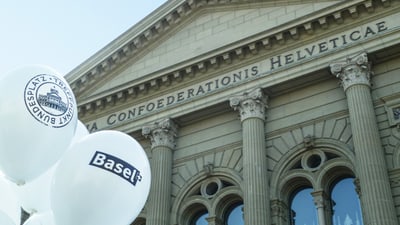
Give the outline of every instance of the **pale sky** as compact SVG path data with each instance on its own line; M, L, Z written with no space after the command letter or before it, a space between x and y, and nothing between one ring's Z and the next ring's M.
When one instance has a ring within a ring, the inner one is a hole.
M3 0L0 5L0 73L28 64L43 64L51 67L64 75L73 69L131 27L151 12L167 1L164 0L41 0Z

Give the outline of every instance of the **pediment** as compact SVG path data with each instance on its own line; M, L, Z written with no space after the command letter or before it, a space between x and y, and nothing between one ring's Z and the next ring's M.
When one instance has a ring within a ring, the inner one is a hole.
M119 90L123 87L142 82L152 76L167 72L175 65L184 65L191 60L210 54L216 54L222 49L232 46L254 35L271 30L278 29L281 25L302 19L310 15L317 13L323 9L331 7L341 1L296 1L297 3L287 4L279 4L268 1L264 1L256 3L238 4L217 4L213 6L204 7L186 17L174 28L158 34L158 36L150 41L148 45L132 56L124 63L119 65L108 74L86 87L84 92L79 95L81 99L92 99L98 96L103 96L111 90Z

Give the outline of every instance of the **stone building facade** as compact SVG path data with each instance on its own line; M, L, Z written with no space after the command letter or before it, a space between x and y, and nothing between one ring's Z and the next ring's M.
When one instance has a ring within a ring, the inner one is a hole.
M149 198L141 214L132 224L139 225L191 225L203 214L208 225L225 225L232 209L242 204L245 225L283 225L296 224L291 204L296 193L305 188L310 188L319 225L335 225L333 214L332 187L342 179L352 177L360 201L363 225L399 225L400 214L400 0L354 0L350 1L310 0L269 1L263 0L170 0L68 74L67 78L77 98L79 117L87 126L90 132L107 129L114 129L128 133L142 144L148 155L152 168L152 184Z

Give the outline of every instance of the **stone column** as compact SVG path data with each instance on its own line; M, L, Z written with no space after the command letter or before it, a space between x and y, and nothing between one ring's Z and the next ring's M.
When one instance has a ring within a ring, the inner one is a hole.
M243 188L244 198L244 221L246 225L267 225L271 224L268 179L264 124L265 118L266 98L260 88L250 92L246 92L242 95L230 98L230 106L239 111L242 123L243 147L243 176L244 184Z
M332 74L340 79L347 97L349 113L356 159L356 172L360 182L361 199L363 211L364 225L398 225L387 169L385 161L385 157L379 134L374 108L370 91L370 78L371 74L370 65L366 53L362 53L354 57L346 59L346 61L334 63L330 65Z
M175 146L176 128L173 122L169 119L164 119L153 124L143 127L142 132L144 136L150 138L152 146L152 153L151 164L152 180L148 203L146 225L170 225L170 216L171 204L170 206L171 190L172 168L173 150Z
M330 225L331 223L331 219L327 219L330 217L326 217L329 215L330 216L333 214L328 214L327 211L328 206L330 206L328 198L324 191L316 191L311 193L313 197L315 206L316 206L318 219L318 225Z

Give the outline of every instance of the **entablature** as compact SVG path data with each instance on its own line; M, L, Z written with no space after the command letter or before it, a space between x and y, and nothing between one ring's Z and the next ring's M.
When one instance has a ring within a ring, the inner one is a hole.
M73 90L76 94L80 94L86 88L105 76L117 68L126 61L145 48L152 42L162 33L164 33L180 23L183 19L191 14L200 12L202 9L213 8L217 6L228 7L237 7L238 4L249 4L249 1L231 0L219 1L191 0L183 1L179 4L169 4L166 8L167 12L154 13L161 18L152 18L157 22L140 24L134 31L135 33L131 39L124 38L126 35L116 40L102 50L103 54L96 55L81 66L66 76L69 81ZM269 37L258 40L260 37L255 36L251 39L257 39L257 41L249 39L247 45L243 46L236 46L233 53L225 51L227 49L221 49L217 56L197 62L192 66L202 70L207 62L211 65L217 64L220 60L230 62L232 54L240 56L249 51L255 53L260 45L268 48L276 40L282 44L289 37L285 37L287 34L295 38L299 36L299 29L307 30L307 32L312 32L314 25L322 26L326 26L326 17L317 15L307 16L306 21L299 21L297 26L293 27L291 23L269 32L275 33ZM340 6L341 10L336 12L337 8L333 7L326 13L333 13L333 17L339 21L342 20L342 14L347 11L352 14L357 13L358 4L364 4L366 8L371 9L372 5L371 1L362 3L364 1L357 0ZM167 80L170 76L166 75L161 80ZM191 71L191 66L185 68L185 71ZM178 75L174 72L172 78L174 78ZM119 46L115 49L111 49L114 45ZM342 7L349 7L347 10ZM252 3L258 1L251 1Z
M369 1L351 1L342 3L339 8L330 8L324 11L324 15L317 14L297 21L288 23L240 41L215 51L211 54L203 55L173 67L156 73L142 79L134 83L129 83L104 95L95 96L80 102L78 110L81 116L86 116L91 117L90 114L96 114L108 107L123 104L126 100L139 97L142 98L153 90L170 89L172 85L182 86L186 82L195 81L199 79L196 75L203 74L209 74L210 71L221 70L230 70L228 68L237 68L235 64L239 60L250 64L261 57L272 52L278 52L288 48L286 46L295 46L301 40L309 41L318 34L329 33L335 32L328 29L335 26L339 28L341 26L359 22L360 15L362 15L363 21L375 17L378 12L387 11L395 12L400 8L398 3L392 2L392 6L389 11L388 7L391 1L379 0L375 1L371 0ZM204 77L209 77L209 75L201 75Z

